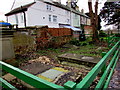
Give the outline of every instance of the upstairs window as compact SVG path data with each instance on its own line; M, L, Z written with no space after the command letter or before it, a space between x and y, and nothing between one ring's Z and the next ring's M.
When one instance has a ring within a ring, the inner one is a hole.
M51 15L49 15L49 22L51 22Z
M79 16L76 14L74 14L74 18L77 18Z
M53 22L57 22L57 16L53 15Z
M51 7L52 6L48 5L46 6L48 11L51 11Z

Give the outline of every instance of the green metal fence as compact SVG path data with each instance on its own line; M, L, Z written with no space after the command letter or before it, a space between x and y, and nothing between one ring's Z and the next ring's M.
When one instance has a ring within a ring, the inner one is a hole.
M10 73L23 81L27 83L36 88L41 88L46 89L44 88L55 89L71 89L69 88L74 89L85 89L89 88L92 83L98 74L101 74L101 77L99 81L95 87L95 89L102 88L102 89L106 89L108 86L115 67L120 55L120 39L107 53L103 53L103 57L88 74L84 77L82 81L79 82L81 83L76 84L75 82L69 81L64 84L64 86L60 86L55 84L42 79L38 77L24 71L19 69L20 68L13 67L13 66L1 61L0 60L1 69L6 71ZM4 87L4 88L8 88L13 89L13 88L17 90L17 89L6 81L1 78L0 77L0 81L3 83L1 84L0 85ZM109 62L108 66L107 64L106 66L106 62L108 63Z
M96 65L83 79L80 83L76 85L76 88L89 88L89 87L94 80L98 74L98 73L102 72L101 71L105 66L107 67L104 69L104 70L103 74L102 74L100 79L98 83L95 88L95 89L102 88L106 89L107 88L112 75L118 59L119 59L120 51L120 40L111 48L113 49L109 49L111 50L107 53L106 54ZM107 59L108 61L110 58L110 61L108 65L106 66L106 61L107 63Z
M110 48L116 44L116 42L120 40L120 37L118 37L114 34L112 35L108 35L107 37L108 47Z

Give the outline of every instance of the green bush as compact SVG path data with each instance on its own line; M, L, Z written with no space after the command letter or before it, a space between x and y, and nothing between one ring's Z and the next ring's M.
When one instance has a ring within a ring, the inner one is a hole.
M99 36L100 37L106 37L108 35L106 33L101 30L100 29Z
M74 45L79 46L81 45L80 41L75 39L74 37L69 43Z
M120 34L115 34L116 37L120 37Z

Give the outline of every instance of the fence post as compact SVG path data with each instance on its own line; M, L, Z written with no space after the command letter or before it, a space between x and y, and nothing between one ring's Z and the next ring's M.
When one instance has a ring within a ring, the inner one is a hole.
M102 72L103 74L106 69L106 63L101 70L101 74ZM106 52L102 52L102 59L106 54Z
M68 89L72 89L75 88L76 84L75 82L69 81L64 84L64 88Z

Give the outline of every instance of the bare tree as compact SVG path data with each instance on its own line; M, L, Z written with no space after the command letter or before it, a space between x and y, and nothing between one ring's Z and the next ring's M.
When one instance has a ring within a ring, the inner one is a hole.
M93 42L98 43L99 42L99 38L97 29L98 25L98 14L97 16L98 12L98 0L96 0L95 5L95 14L93 11L92 4L92 0L88 0L89 13L90 15L91 24L93 31L93 37L92 38Z

